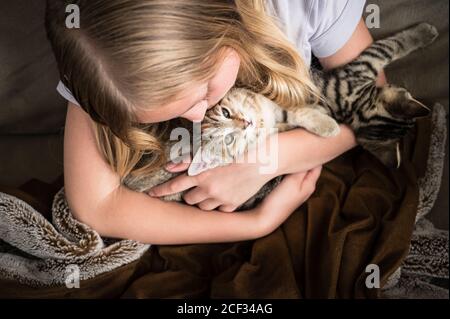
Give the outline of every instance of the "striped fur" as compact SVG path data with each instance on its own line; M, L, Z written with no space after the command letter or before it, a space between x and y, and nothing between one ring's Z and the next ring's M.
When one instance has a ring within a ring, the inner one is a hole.
M353 128L359 144L372 153L386 165L390 167L399 167L401 160L399 150L399 143L402 137L413 127L415 118L428 115L429 109L412 97L406 89L389 84L380 88L375 85L378 73L390 63L432 43L438 35L436 28L424 22L387 38L375 42L355 60L344 66L325 72L315 71L312 76L326 98L327 104L319 104L323 109L340 123L348 124Z

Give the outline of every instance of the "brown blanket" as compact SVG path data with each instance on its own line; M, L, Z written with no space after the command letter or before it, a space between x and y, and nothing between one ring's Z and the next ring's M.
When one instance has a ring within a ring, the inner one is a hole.
M403 148L404 161L399 170L388 170L369 154L358 147L326 165L319 180L315 194L303 205L280 227L268 236L252 241L221 244L209 244L153 246L137 261L83 282L78 290L61 287L30 288L10 280L0 280L0 297L63 298L97 298L101 297L148 298L208 297L213 298L375 298L380 296L380 289L366 289L366 265L376 264L380 267L381 285L385 284L390 275L399 267L408 252L418 201L417 179L423 172L425 167L429 136L429 119L424 119L418 124L417 134L410 133ZM42 211L49 211L51 194L61 186L61 179L54 185L28 183L20 190L8 191Z

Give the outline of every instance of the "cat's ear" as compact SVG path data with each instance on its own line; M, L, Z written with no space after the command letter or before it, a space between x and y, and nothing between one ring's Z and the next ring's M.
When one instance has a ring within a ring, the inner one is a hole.
M389 168L399 168L401 163L401 157L400 146L399 142L392 142L385 143L365 143L361 144L363 148L367 150L380 160L383 164Z
M409 97L405 96L394 101L395 102L389 103L386 107L387 111L392 115L396 117L404 118L408 119L412 119L429 116L430 112L430 109L422 103L413 98L409 96Z
M199 174L209 169L215 168L215 167L219 166L220 162L217 157L213 156L215 155L210 155L209 152L202 152L202 148L199 148L194 157L188 170L188 175L190 176L194 176Z

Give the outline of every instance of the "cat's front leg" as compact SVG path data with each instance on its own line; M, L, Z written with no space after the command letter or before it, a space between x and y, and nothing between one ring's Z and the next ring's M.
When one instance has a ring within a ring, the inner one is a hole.
M309 131L322 137L328 137L335 136L339 134L340 130L338 123L331 117L326 114L320 110L308 107L303 107L293 111L288 111L287 115L287 123L291 125L302 127Z
M413 51L427 46L434 42L434 40L438 37L439 33L436 28L432 25L427 23L421 23L398 33L396 35L389 37L385 40L381 40L380 42L387 41L392 41L397 42L397 46L395 52L394 59L400 58L407 55Z
M356 60L349 64L355 66L359 64L363 67L369 67L370 64L375 72L373 75L375 78L379 71L395 60L401 59L417 49L423 48L429 45L438 37L439 33L435 27L427 23L421 23L412 27L397 33L387 38L376 41L367 49Z

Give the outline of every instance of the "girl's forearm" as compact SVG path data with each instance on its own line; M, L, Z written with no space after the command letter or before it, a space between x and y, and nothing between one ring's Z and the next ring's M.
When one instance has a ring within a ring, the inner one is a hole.
M340 125L341 131L337 136L325 138L315 135L303 129L296 129L278 134L278 175L289 174L299 172L306 171L328 162L357 145L353 131L347 125Z
M170 245L171 244L183 244L229 242L254 239L264 235L264 228L258 225L258 219L254 211L245 211L238 214L215 211L203 211L196 207L174 202L167 202L128 189L124 187L120 187L98 206L94 213L89 214L89 220L80 220L89 225L103 236L115 238L128 238L145 243Z

